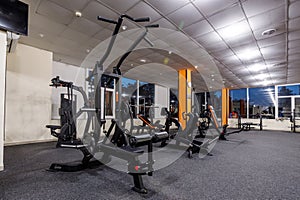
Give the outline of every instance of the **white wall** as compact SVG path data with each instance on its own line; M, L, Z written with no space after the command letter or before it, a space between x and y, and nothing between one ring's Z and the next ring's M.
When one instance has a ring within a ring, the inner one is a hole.
M4 140L5 120L5 91L6 85L5 87L6 75L6 32L0 31L0 171L4 170L4 165L3 161L4 153L4 147L3 149L4 144Z
M160 108L155 108L155 118L165 118L165 116L161 116L160 114L161 112L161 108L166 107L168 108L169 102L169 88L163 87L164 86L155 85L155 98L154 103L155 101L155 106L157 106Z
M57 76L59 76L61 80L74 83L74 85L79 86L85 88L85 82L86 84L85 77L86 77L84 68L79 68L79 67L63 63L53 61L53 69L52 76L53 78ZM58 87L59 88L52 87L52 89L49 87L52 91L52 95L51 99L52 103L52 119L59 119L58 109L60 106L60 95L61 93L65 93L67 92L66 88ZM79 108L83 106L83 100L82 96L78 92L74 91L74 93L77 97L77 108Z
M267 130L284 131L291 131L291 124L289 120L285 120L267 119L262 119L263 130ZM229 127L232 128L237 128L238 120L239 119L229 118L228 121ZM242 123L249 122L256 123L254 124L259 124L260 119L242 119ZM259 130L259 126L252 126L257 130Z
M47 51L24 45L19 43L15 52L7 55L7 79L6 102L6 125L5 144L14 144L43 141L53 139L50 134L49 130L45 128L45 125L49 124L51 117L51 90L49 87L52 71L52 53Z
M53 67L52 78L59 76L61 80L74 83L74 85L83 87L84 90L85 88L86 81L85 80L86 76L85 69L83 68L79 68L79 67L67 64L54 61L53 62ZM61 93L65 93L67 92L66 88L54 88L54 87L51 89L50 87L47 89L52 90L51 102L51 115L52 121L51 119L51 124L55 125L59 125L60 124L58 110L60 106L60 95ZM83 133L85 126L86 122L85 118L85 114L82 114L77 121L77 129L78 137L81 137ZM74 92L74 93L77 97L77 110L83 107L84 103L82 96L79 92L75 91ZM49 133L50 135L50 130Z

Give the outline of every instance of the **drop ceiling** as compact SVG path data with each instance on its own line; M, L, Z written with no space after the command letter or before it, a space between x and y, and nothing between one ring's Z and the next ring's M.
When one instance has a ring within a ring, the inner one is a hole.
M100 15L108 18L117 19L120 14L125 13L137 17L149 16L152 23L158 23L161 27L181 34L163 35L164 39L158 40L160 36L154 33L155 37L149 37L155 45L173 47L178 46L188 50L184 52L201 63L201 70L196 70L212 89L216 73L224 85L231 88L256 87L279 84L300 83L300 1L296 0L159 0L21 0L30 5L29 28L29 37L22 36L18 42L54 52L54 60L80 66L90 50L94 49L98 44L110 37L113 27L97 20L96 16ZM154 53L146 56L146 60L158 63L157 58L162 62L162 57ZM131 60L127 60L128 63L140 64L141 56L132 56ZM277 29L273 35L261 35L266 29ZM130 29L140 27L136 24L126 21L126 26ZM152 69L150 74L146 72L143 76L155 80ZM174 69L184 66L174 60ZM75 11L79 11L83 14L81 18L75 17ZM197 54L205 49L206 54ZM152 68L157 68L159 64ZM199 80L197 85L201 85Z

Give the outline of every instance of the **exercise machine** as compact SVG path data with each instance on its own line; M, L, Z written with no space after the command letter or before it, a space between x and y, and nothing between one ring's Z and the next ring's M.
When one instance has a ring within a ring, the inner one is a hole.
M300 128L300 124L297 124L297 120L298 122L300 119L299 117L300 113L298 113L297 114L296 109L294 109L290 119L291 125L291 130L292 132L296 132L296 129L299 128Z
M73 90L77 90L82 96L84 100L84 105L75 115L74 110L67 115L68 119L66 123L61 119L61 126L46 125L50 129L53 136L58 137L57 147L78 149L83 152L84 158L81 165L86 166L97 151L103 154L100 160L103 164L110 162L112 156L127 161L128 174L132 175L134 184L133 190L140 193L147 193L147 190L144 186L142 176L147 175L152 176L153 172L152 143L153 137L149 134L140 135L139 137L131 136L127 139L127 133L120 119L121 108L120 100L116 104L116 119L112 119L111 125L108 131L104 130L103 132L105 135L104 139L100 140L101 129L105 127L106 120L105 117L105 106L101 102L101 87L103 87L103 76L110 77L104 83L104 92L106 88L113 80L118 91L117 94L121 94L121 84L120 80L121 76L120 68L118 66L114 68L112 74L105 74L103 70L103 64L111 52L112 48L123 21L125 18L134 22L148 22L151 18L141 18L135 19L127 15L123 14L116 21L98 16L99 20L115 25L113 33L105 53L100 60L96 64L92 72L86 80L94 84L94 101L90 105L86 94L81 87L76 86L70 82L66 82L59 79L59 77L52 79L52 85L56 87L62 86L67 88L72 98ZM83 139L77 139L76 132L76 126L75 121L82 113L87 113L87 117ZM157 27L157 25L146 26L144 31L121 58L119 62L122 63L129 54L147 34L147 28ZM69 170L72 167L64 164L56 164L53 170L62 171L77 171L86 167L79 167ZM146 150L138 147L147 145L147 161L143 162L139 161L139 156L144 154ZM90 131L91 124L93 124L93 131ZM103 108L104 115L100 114ZM71 97L69 101L73 104ZM60 132L56 131L60 128ZM120 140L123 140L121 144ZM105 103L105 94L104 101Z

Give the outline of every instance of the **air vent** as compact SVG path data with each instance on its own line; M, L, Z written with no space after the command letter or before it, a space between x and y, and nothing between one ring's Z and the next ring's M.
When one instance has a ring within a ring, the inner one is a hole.
M268 29L262 32L263 37L264 36L268 36L274 34L276 31L276 29Z

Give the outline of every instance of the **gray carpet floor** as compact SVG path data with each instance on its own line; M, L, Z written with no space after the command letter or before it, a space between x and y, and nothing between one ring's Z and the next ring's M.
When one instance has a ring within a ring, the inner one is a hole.
M83 171L70 173L60 172L50 172L46 170L51 163L80 160L82 154L77 150L55 149L55 143L47 143L5 147L5 171L0 172L0 200L19 199L33 200L54 199L115 199L205 199L236 199L240 200L249 199L300 199L300 134L281 132L271 132L265 131L259 132L250 131L228 136L229 141L219 141L212 152L213 156L200 159L196 156L190 160L186 154L166 168L156 171L152 177L144 176L144 183L149 192L146 196L131 191L132 179L130 175L102 166L96 169L88 169Z

